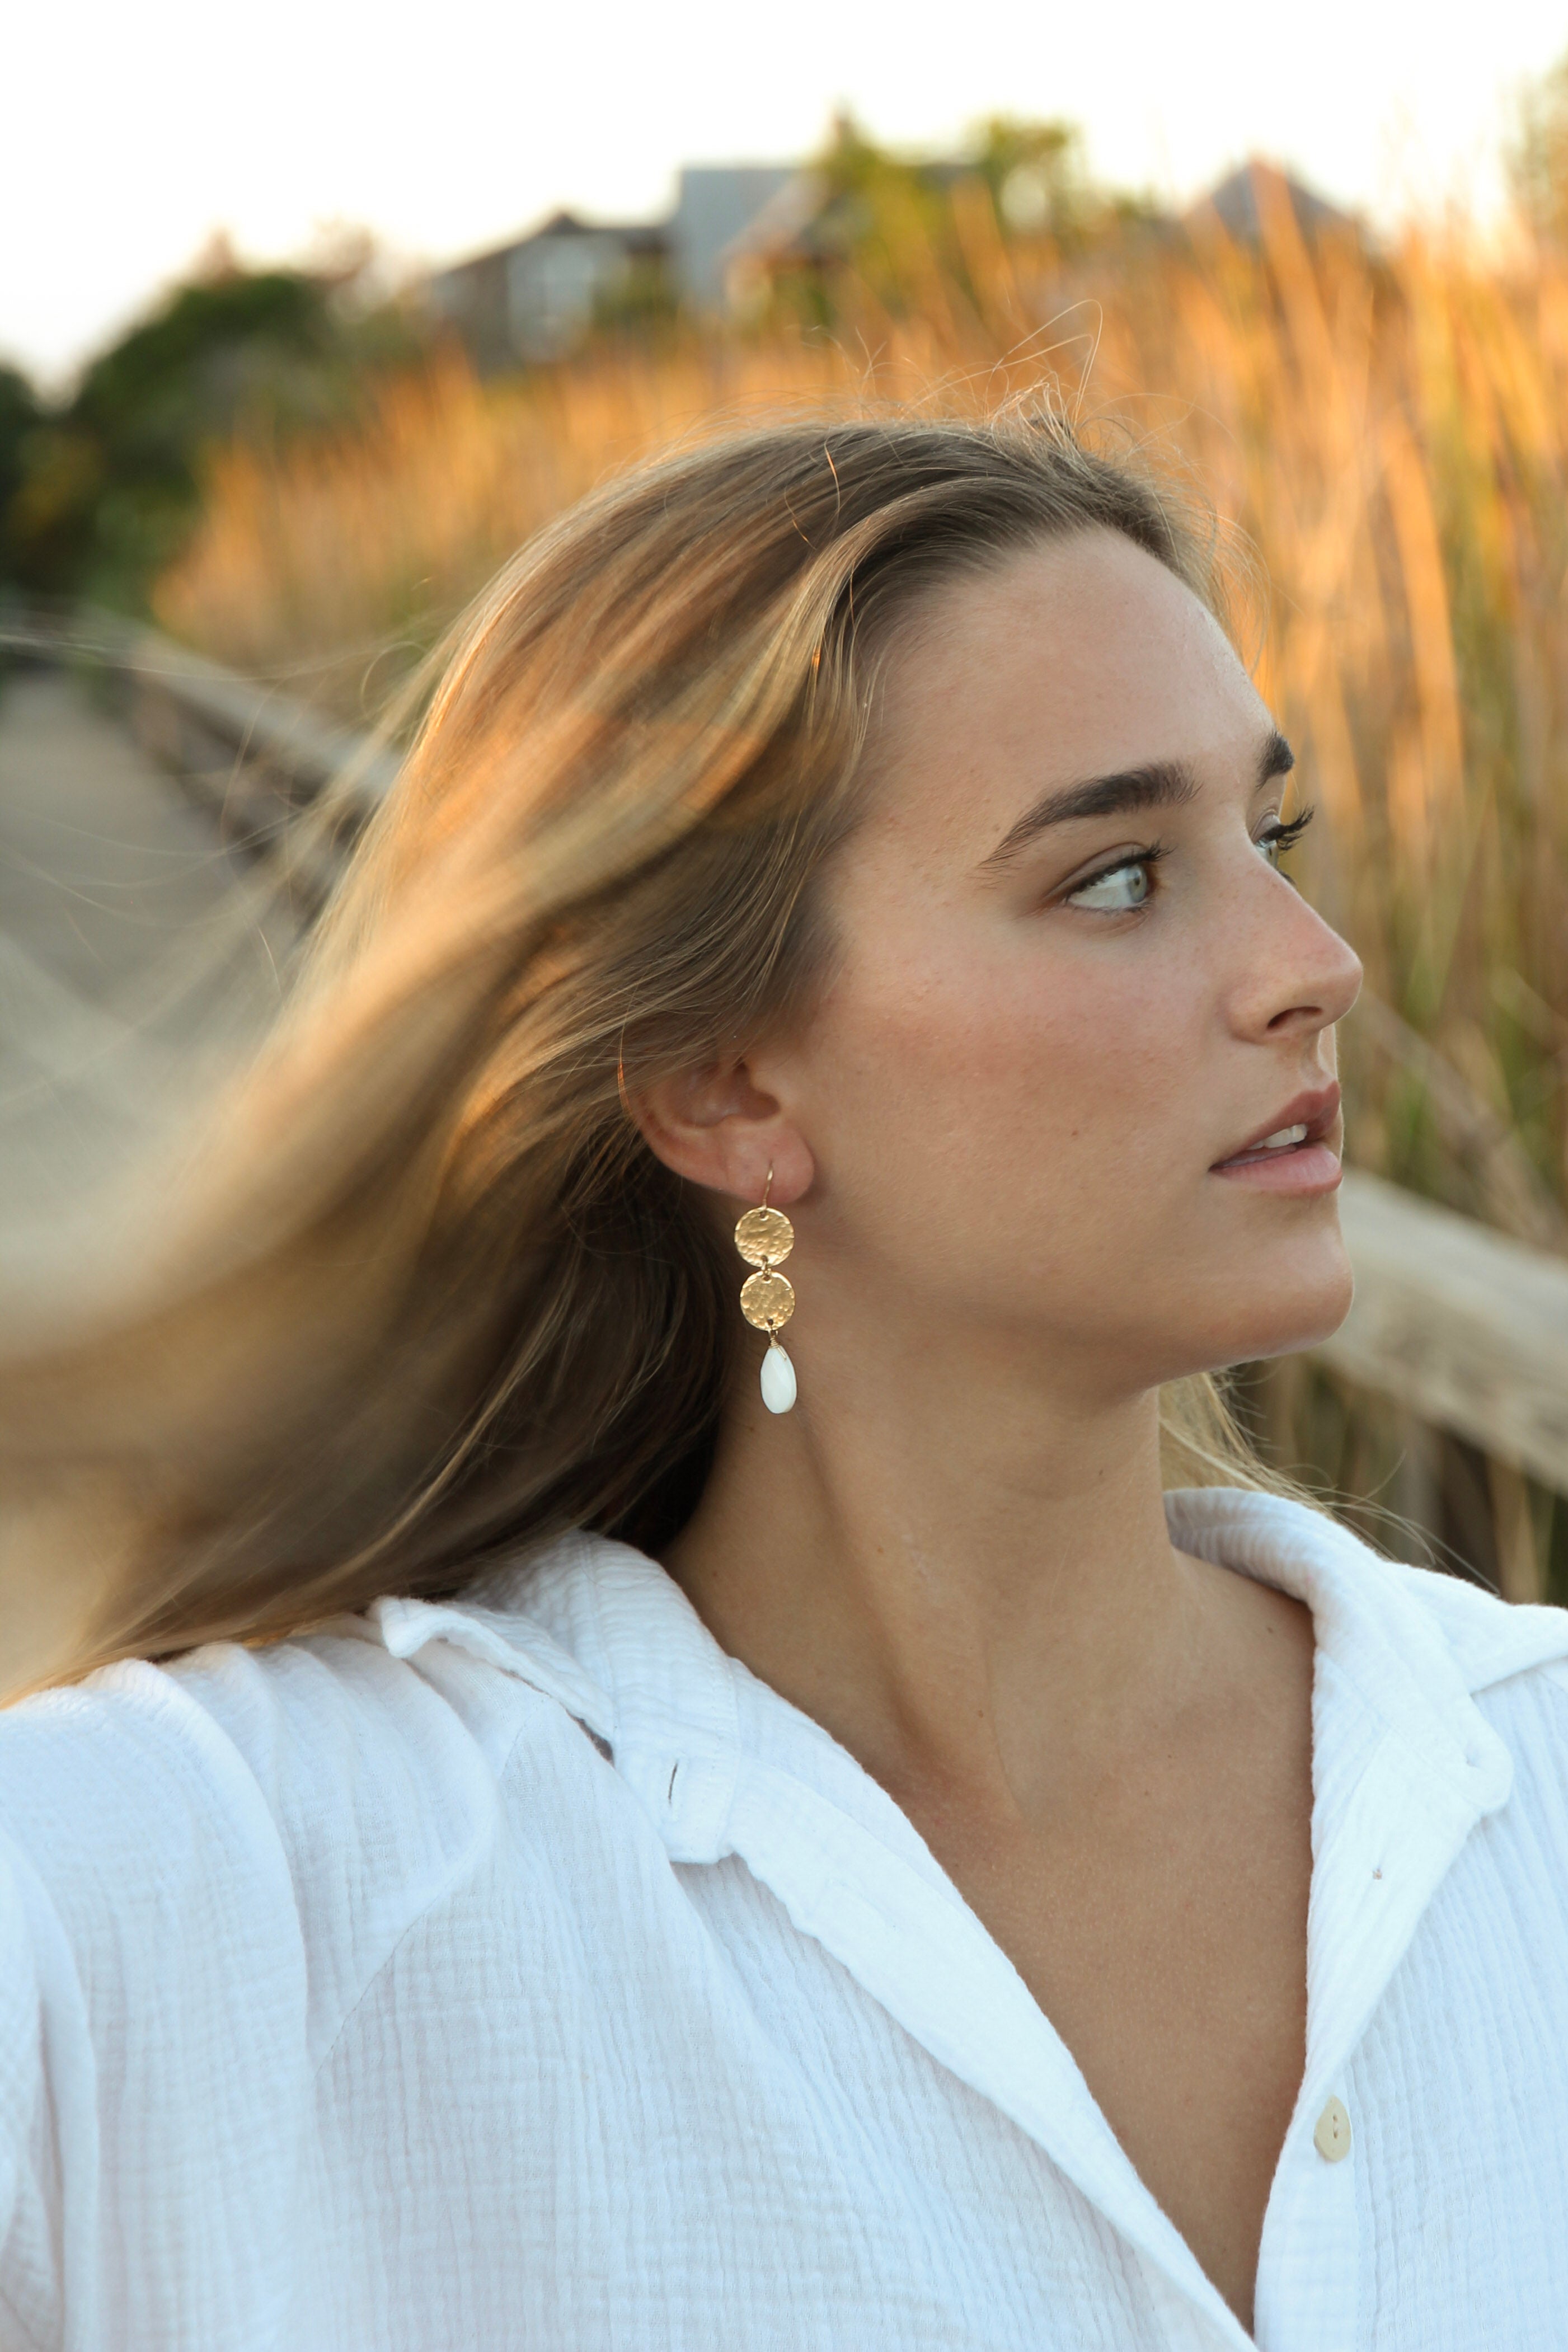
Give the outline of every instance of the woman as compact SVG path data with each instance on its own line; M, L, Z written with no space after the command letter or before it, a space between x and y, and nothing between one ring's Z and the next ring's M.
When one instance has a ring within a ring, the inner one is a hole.
M284 1030L163 1216L174 1237L107 1317L14 1362L5 1422L16 1464L47 1488L89 1466L104 1589L70 1673L0 1723L7 1873L0 1979L0 2301L6 2344L125 2347L1467 2347L1558 2344L1567 2314L1568 1620L1389 1564L1268 1484L1225 1423L1211 1371L1321 1339L1346 1311L1333 1040L1359 968L1279 871L1290 755L1218 626L1201 544L1154 486L1051 424L889 423L759 431L636 475L567 518L504 574L468 623L394 797L356 856Z

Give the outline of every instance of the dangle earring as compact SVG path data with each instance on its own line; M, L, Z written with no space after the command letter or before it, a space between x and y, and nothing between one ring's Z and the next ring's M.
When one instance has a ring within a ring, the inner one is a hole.
M741 1309L750 1324L769 1335L761 1370L761 1389L764 1405L773 1413L785 1413L795 1405L797 1391L794 1365L779 1340L778 1330L795 1312L795 1294L791 1283L774 1269L789 1255L794 1244L794 1228L787 1215L767 1204L773 1171L770 1165L762 1205L744 1213L735 1226L735 1244L742 1258L759 1269L746 1279L740 1294Z

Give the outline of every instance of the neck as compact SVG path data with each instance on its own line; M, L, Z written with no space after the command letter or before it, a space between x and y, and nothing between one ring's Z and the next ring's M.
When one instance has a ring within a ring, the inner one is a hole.
M936 1790L1035 1818L1162 1714L1189 1701L1217 1573L1174 1552L1167 1535L1161 1492L1156 1397L1092 1402L980 1342L879 1349L874 1361L819 1333L801 1370L801 1405L777 1420L762 1408L751 1358L723 1423L714 1468L696 1516L667 1551L666 1563L723 1647L828 1730L897 1796Z

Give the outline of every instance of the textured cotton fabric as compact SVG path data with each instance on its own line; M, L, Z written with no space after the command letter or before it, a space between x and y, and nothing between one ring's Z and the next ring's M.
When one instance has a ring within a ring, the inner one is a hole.
M821 1730L723 1654L660 1569L625 1547L580 1536L460 1606L389 1601L326 1632L261 1652L215 1646L167 1670L122 1665L0 1717L0 2344L90 2352L1117 2352L1245 2346L1244 2332L1135 2174L1050 2023L890 1799ZM1256 2341L1269 2352L1517 2352L1568 2344L1568 1613L1506 1608L1468 1587L1383 1562L1330 1523L1278 1499L1220 1491L1169 1498L1178 1544L1300 1596L1317 1622L1307 2072L1270 2194L1258 2278ZM1330 2163L1312 2137L1331 2096L1349 2113L1351 2153Z

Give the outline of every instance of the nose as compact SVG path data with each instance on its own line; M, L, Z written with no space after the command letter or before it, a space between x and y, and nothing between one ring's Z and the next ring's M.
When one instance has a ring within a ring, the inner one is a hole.
M1361 990L1363 967L1352 948L1300 895L1283 876L1265 867L1247 919L1232 933L1237 951L1232 998L1232 1019L1238 1033L1257 1042L1311 1036L1341 1021L1352 1009Z

